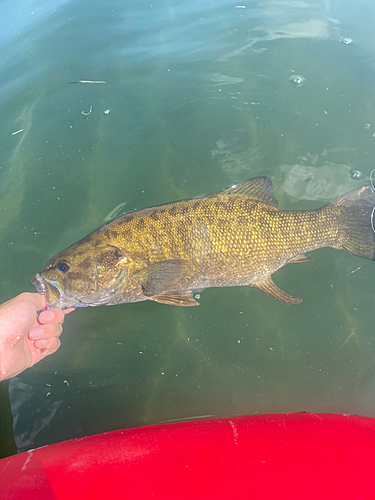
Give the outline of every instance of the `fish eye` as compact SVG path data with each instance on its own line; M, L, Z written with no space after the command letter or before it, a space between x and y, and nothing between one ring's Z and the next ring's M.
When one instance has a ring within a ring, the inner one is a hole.
M58 268L60 272L65 273L70 269L70 267L68 263L62 261L58 263L57 268Z

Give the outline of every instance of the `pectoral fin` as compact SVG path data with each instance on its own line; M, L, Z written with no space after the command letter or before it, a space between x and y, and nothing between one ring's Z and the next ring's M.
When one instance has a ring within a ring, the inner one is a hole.
M135 273L135 275L141 279L141 284L143 292L147 297L152 297L174 289L178 285L180 281L191 269L191 265L189 261L182 259L174 259L152 264Z
M293 297L277 287L272 280L270 276L268 279L262 282L251 285L252 287L257 289L268 295L278 301L282 303L290 305L293 304L298 304L302 302L302 299L295 297Z
M149 301L152 300L161 303L172 305L189 307L190 306L198 306L199 304L193 297L192 291L182 291L180 292L172 292L166 293L156 296L150 297Z

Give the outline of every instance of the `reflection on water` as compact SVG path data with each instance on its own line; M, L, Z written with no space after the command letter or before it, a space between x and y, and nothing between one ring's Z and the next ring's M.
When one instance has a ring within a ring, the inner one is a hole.
M280 188L285 194L296 200L316 200L329 201L351 190L353 186L353 179L349 165L339 164L328 161L328 154L326 150L320 155L316 154L313 158L309 155L298 158L302 163L294 165L283 165L279 167L284 173L284 181Z
M19 7L7 0L4 5L0 51L2 160L0 166L0 193L1 301L31 288L30 278L54 254L121 213L178 199L217 192L233 183L258 175L270 175L281 210L314 208L369 181L375 145L374 133L375 115L373 94L375 38L371 22L375 7L372 2L306 1L248 1L241 10L227 0L176 2L113 2L73 0ZM192 310L151 303L143 303L78 310L67 318L60 351L12 381L10 393L14 420L14 435L19 450L112 429L207 415L225 416L278 411L329 411L375 415L375 401L372 396L375 377L373 334L375 264L329 248L313 252L313 262L282 268L274 278L279 287L305 300L300 306L283 306L253 289L218 289L201 291L200 307ZM68 84L77 80L105 81L105 84ZM303 85L293 85L289 80L303 75Z
M33 390L31 386L24 383L16 377L10 380L9 391L9 396L12 403L13 425L15 429L21 428L25 429L20 433L16 433L15 438L15 442L18 449L31 449L36 437L50 422L55 415L62 401L54 401L44 412L39 408L33 410L30 402L33 396ZM21 422L22 418L26 418L26 424Z

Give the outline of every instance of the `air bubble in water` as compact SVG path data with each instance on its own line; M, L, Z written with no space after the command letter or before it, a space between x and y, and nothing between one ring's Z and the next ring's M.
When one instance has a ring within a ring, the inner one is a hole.
M362 172L358 170L352 169L350 172L350 178L356 180L358 180L362 178L363 176Z
M367 123L366 125L365 123L365 129L368 129L366 130L370 129L371 125L372 124Z
M351 38L347 37L341 37L340 40L341 43L345 45L349 45L353 43L353 40Z
M289 79L290 82L297 86L300 86L305 82L305 78L303 76L299 75L292 75Z

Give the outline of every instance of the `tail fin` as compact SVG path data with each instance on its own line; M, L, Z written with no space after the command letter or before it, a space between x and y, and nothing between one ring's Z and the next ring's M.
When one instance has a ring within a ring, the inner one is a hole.
M372 186L363 186L340 197L326 206L328 207L337 207L341 214L340 221L341 225L341 229L335 248L341 249L358 256L372 260L375 260L375 235L374 231L375 219L375 192Z

